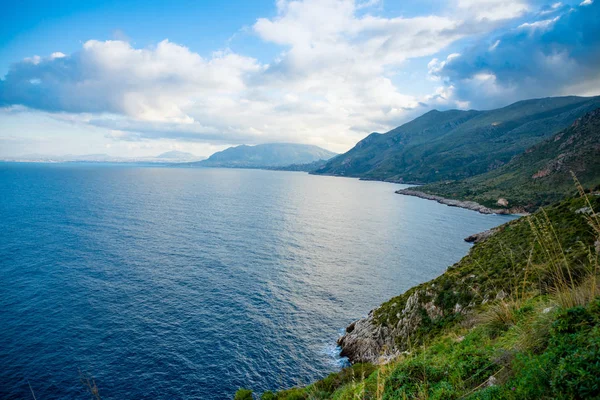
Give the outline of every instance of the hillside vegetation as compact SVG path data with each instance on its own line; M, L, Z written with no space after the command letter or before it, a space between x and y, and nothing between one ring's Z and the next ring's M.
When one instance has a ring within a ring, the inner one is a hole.
M507 164L493 171L460 181L442 182L418 187L418 191L453 199L474 201L487 207L496 208L522 207L528 211L534 211L538 206L554 203L574 192L570 171L575 172L583 185L592 188L600 186L600 109L596 109L577 120L568 128L517 156Z
M600 195L584 193L580 186L580 197L568 199L497 228L495 234L474 245L469 254L439 277L388 301L364 318L351 324L339 343L354 365L306 387L263 393L261 399L543 399L600 398L600 290L598 282L600 243L600 216L593 211L600 209ZM252 398L250 390L239 390L236 399Z
M570 96L521 101L500 109L485 111L470 111L452 110L442 112L434 110L385 134L373 133L361 141L349 151L332 159L324 166L313 173L348 176L408 183L425 183L449 180L459 180L491 171L509 162L514 156L571 125L573 121L590 111L600 107L600 97L587 98Z

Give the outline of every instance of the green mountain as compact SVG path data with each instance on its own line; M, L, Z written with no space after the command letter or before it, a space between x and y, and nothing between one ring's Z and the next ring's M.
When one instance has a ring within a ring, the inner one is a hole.
M600 107L578 119L568 128L534 146L517 156L506 165L487 173L463 180L430 184L417 188L418 191L447 198L471 201L493 208L505 208L520 207L533 212L537 207L558 201L574 192L571 170L585 188L597 188L600 184Z
M229 148L220 152L215 153L206 160L195 163L190 163L191 166L216 167L235 167L250 168L273 167L281 167L296 164L307 164L321 160L328 160L337 154L313 145L285 143L273 143L271 144L262 144L253 146L243 145Z
M318 169L313 173L349 176L370 179L400 182L425 183L446 180L458 180L493 170L507 163L516 155L567 127L576 119L600 106L600 96L590 98L570 96L521 101L500 109L485 111L468 110L431 111L385 134L373 133L361 141L351 150L330 160L324 167Z
M310 163L304 164L294 164L283 166L269 167L268 169L276 170L281 171L306 172L311 172L316 170L322 167L326 164L328 160L322 159Z

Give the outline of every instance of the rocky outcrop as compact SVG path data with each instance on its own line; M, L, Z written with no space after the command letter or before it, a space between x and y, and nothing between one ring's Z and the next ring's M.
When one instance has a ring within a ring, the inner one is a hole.
M411 189L400 189L394 193L418 197L424 199L437 201L439 203L450 206L463 208L479 212L483 214L523 214L526 212L521 208L504 208L494 209L486 207L478 203L471 201L465 201L450 199L439 196L426 193Z
M497 229L493 228L488 230L471 235L463 239L467 242L470 243L478 243L482 242L487 239L495 233L497 232Z
M411 339L415 337L419 329L423 327L427 320L436 320L444 316L444 311L434 303L435 294L435 284L427 283L412 290L399 297L396 301L387 306L391 309L400 309L396 312L393 325L383 324L378 319L378 315L381 311L385 314L381 307L371 311L367 317L357 320L348 326L344 335L337 341L342 350L340 356L347 357L353 363L364 363L383 364L393 359L410 347ZM463 313L463 306L456 304L451 313Z
M366 318L357 320L348 326L344 335L337 341L342 350L340 355L349 359L353 363L360 362L381 363L386 359L394 357L398 353L394 350L394 333L388 328L377 324L374 320L374 310L372 310Z

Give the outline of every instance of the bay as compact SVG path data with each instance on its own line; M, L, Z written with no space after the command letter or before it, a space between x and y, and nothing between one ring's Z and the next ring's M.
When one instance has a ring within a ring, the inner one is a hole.
M469 252L469 246L462 238L511 220L511 216L485 215L393 193L403 185L287 172L235 169L201 169L99 164L36 164L2 163L0 173L0 398L31 398L28 381L38 398L81 399L85 391L79 380L78 369L94 377L103 399L143 399L147 398L206 399L229 399L240 386L260 391L306 384L340 368L345 362L338 357L335 342L345 326L389 298L438 275Z

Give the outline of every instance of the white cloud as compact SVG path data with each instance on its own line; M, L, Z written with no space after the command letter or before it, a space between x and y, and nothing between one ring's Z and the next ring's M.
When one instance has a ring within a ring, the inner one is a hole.
M0 106L18 104L54 113L55 118L71 118L73 123L105 130L107 140L136 143L146 140L178 140L224 144L286 141L312 143L343 152L370 131L385 131L430 106L451 104L465 108L469 102L453 100L455 87L449 86L418 95L408 95L408 90L395 84L395 76L409 60L435 56L459 39L496 28L500 21L524 15L530 7L523 1L491 0L458 0L457 8L443 16L433 15L387 18L370 14L369 9L382 3L378 0L368 0L357 3L351 0L278 0L276 17L258 19L250 30L263 41L281 46L281 53L269 65L226 49L204 57L181 45L165 40L150 48L136 48L124 40L86 41L80 51L70 55L57 52L46 58L36 56L14 65L0 85ZM452 53L444 62L434 58L427 67L432 78L438 77L447 63L460 56ZM492 85L486 80L478 85ZM499 40L489 50L498 47Z
M458 8L465 12L469 13L471 17L480 20L494 21L511 19L524 15L530 8L526 1L514 0L458 0Z
M120 133L108 135L116 140L139 140L145 138L176 137L184 140L226 143L256 143L276 140L314 143L336 150L345 150L369 131L389 129L411 109L418 107L423 99L404 94L393 82L394 70L410 59L434 54L465 35L461 30L461 21L439 16L407 18L387 18L357 14L379 2L369 1L356 4L349 0L318 0L294 1L278 0L276 18L257 20L252 29L262 40L283 46L283 53L269 65L263 65L253 58L227 51L215 52L208 60L182 46L165 40L152 48L135 48L125 41L87 41L80 52L67 56L58 52L47 58L37 57L27 61L33 68L18 64L14 66L4 80L4 86L11 88L0 102L24 105L45 110L94 115L84 122Z
M523 29L532 29L530 30L539 29L543 30L547 29L554 23L560 19L560 16L558 16L552 19L536 21L531 23L525 23L521 24L518 28Z

